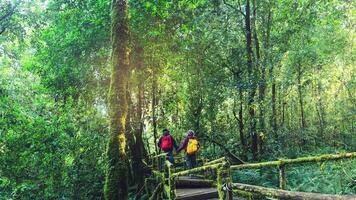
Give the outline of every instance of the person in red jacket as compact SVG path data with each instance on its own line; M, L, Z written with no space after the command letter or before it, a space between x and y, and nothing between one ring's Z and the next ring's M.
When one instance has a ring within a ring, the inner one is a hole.
M164 152L167 153L167 160L168 160L173 164L174 164L173 149L174 148L177 150L178 147L175 140L170 134L169 130L167 129L163 129L163 134L159 139L159 140L157 144L160 149Z
M177 153L184 149L185 151L185 159L188 169L191 169L196 167L196 152L199 148L200 147L194 132L193 130L189 130L187 133L186 137L182 140L180 147L177 149ZM193 145L197 146L195 147L193 153L189 152L188 147L189 145Z

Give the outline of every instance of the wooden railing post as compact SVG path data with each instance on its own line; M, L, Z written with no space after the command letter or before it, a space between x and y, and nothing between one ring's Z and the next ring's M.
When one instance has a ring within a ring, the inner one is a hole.
M279 188L283 190L286 190L286 181L285 168L285 164L281 163L278 167L279 171Z
M232 199L232 192L229 191L227 187L231 184L232 181L230 172L230 168L229 163L225 161L218 166L217 171L217 187L219 198L220 199L224 200L227 197L229 200ZM225 187L226 193L224 190L224 184L226 188Z
M165 161L167 167L168 173L168 178L167 176L168 182L168 187L169 189L168 198L174 200L176 197L176 189L175 180L173 174L174 174L174 170L173 166L169 161Z
M226 188L227 197L226 195L227 200L233 200L233 194L231 186L232 184L232 177L230 167L230 163L227 162L225 166L226 174L226 178L225 180L226 186L225 190Z
M148 186L148 178L145 178L144 183L145 192L148 198L150 196L150 192Z
M225 199L225 194L223 190L223 167L221 164L219 167L218 165L217 172L217 187L219 198L221 200Z

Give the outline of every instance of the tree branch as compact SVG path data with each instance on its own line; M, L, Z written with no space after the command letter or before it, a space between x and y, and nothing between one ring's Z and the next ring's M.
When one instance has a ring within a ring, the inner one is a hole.
M0 17L0 22L6 19L7 18L12 16L18 4L18 3L14 5L14 6L9 9L7 13Z
M238 163L236 164L243 164L246 163L242 160L228 149L225 145L226 144L222 144L216 141L218 140L214 139L211 139L208 137L204 135L201 136L201 137L206 140L210 142L211 143L216 144L218 146L227 153L228 157L229 157L236 162Z
M0 31L0 35L5 32L6 28L2 28Z
M235 7L231 4L230 4L225 0L223 0L223 3L234 10L238 12L244 16L246 15L239 9Z
M237 118L237 114L235 109L236 107L236 103L234 99L234 103L233 114L234 117L240 124L241 120L239 118L238 116Z

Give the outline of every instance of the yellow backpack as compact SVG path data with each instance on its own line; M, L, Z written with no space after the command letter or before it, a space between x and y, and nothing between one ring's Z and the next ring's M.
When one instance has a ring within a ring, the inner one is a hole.
M197 152L198 150L198 145L199 143L197 139L189 139L187 147L187 149L186 153L189 155L191 155Z

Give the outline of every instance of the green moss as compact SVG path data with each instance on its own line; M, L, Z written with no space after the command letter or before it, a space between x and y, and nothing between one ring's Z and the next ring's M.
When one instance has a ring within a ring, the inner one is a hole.
M222 166L218 168L217 171L217 188L219 196L219 199L223 199L221 200L225 199L225 194L223 190L223 170L224 170Z
M109 107L109 139L107 151L108 165L104 189L104 195L106 200L127 199L128 197L128 177L127 172L128 160L125 152L126 148L125 128L127 112L128 108L126 96L128 74L129 68L129 32L127 10L127 1L118 0L120 1L113 0L111 12L112 12L111 27L112 50L111 61L111 79L108 97Z
M248 200L252 200L253 198L253 194L250 192L249 192L242 190L235 189L234 191L233 189L233 193L238 194L237 196L242 197L244 197L248 199Z
M222 165L222 163L216 163L218 164L214 164L198 167L193 169L187 170L182 171L174 173L173 174L174 177L180 176L184 176L190 174L192 174L205 171L207 170L214 169L216 170L218 167Z
M283 164L282 163L279 167L279 188L285 190L286 188L286 180L285 169L285 165Z
M176 197L176 191L175 180L173 175L174 171L173 165L168 161L165 162L168 169L168 181L169 191L168 195L169 199L175 199Z
M318 162L334 160L350 158L355 158L356 156L356 151L351 153L332 154L328 154L319 156L304 157L293 159L287 159L276 161L265 162L248 164L236 165L231 166L232 171L233 170L246 169L255 169L265 167L270 167L282 165L293 164L297 164L309 162Z
M209 165L218 163L225 162L227 161L225 157L221 157L221 158L210 161L206 163L205 164L205 165Z
M155 171L152 172L164 183L164 192L169 199L175 199L176 195L175 190L175 177L201 172L212 171L216 172L217 176L216 185L219 195L219 199L226 199L226 194L222 186L226 183L232 186L233 191L241 195L250 199L263 199L265 196L278 197L279 195L278 191L284 191L267 188L258 187L263 193L256 192L247 185L242 184L232 184L231 170L238 169L249 169L275 166L278 166L279 170L280 177L279 182L280 188L285 189L286 187L285 166L288 164L293 164L309 162L319 162L329 160L334 160L348 158L352 158L356 157L356 153L343 153L345 154L331 155L325 155L314 157L306 157L294 159L288 159L276 161L230 166L228 162L224 161L224 158L220 158L207 163L206 165L189 170L186 170L178 172L174 172L174 168L172 164L167 161L165 163L167 170L167 176L166 174ZM237 189L236 185L238 185Z

